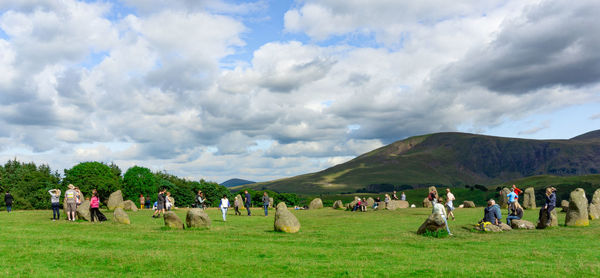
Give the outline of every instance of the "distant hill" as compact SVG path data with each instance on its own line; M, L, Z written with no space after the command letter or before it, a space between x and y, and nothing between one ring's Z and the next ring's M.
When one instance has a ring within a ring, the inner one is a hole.
M242 179L234 178L232 179L230 179L220 184L221 185L227 187L232 187L244 185L250 184L254 184L255 182Z
M354 192L363 188L377 189L392 186L406 188L417 188L433 185L459 186L471 184L492 185L526 177L540 175L574 176L600 173L600 129L568 140L535 140L497 137L463 133L439 133L412 137L380 148L359 156L352 160L318 172L268 182L256 183L252 187L269 189L280 192L291 192L303 194L337 193Z

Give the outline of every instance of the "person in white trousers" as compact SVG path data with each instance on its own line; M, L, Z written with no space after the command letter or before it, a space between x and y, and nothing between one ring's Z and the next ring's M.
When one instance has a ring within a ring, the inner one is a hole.
M226 195L223 195L223 198L221 199L220 206L219 206L222 212L223 221L226 221L226 216L228 208L230 205Z

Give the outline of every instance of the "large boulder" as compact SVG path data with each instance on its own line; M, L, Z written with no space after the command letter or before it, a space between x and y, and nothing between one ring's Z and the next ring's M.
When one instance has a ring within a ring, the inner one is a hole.
M164 220L165 226L172 228L179 229L184 229L184 226L182 220L172 211L168 211L164 213Z
M397 203L397 207L400 208L409 208L410 206L410 205L407 201L399 200L394 201Z
M516 229L533 229L535 228L534 224L526 220L518 220L514 219L516 220L511 220L511 228Z
M482 224L477 226L476 229L480 231L489 232L501 232L503 231L501 227L500 226L489 223L490 224L484 225Z
M562 208L561 212L567 212L569 208L569 201L565 200L562 200L561 203L561 210Z
M476 207L473 201L464 201L463 204L463 208L474 208Z
M592 198L591 203L596 205L600 205L600 189L596 189L594 193Z
M570 193L569 206L565 220L565 226L589 226L588 201L585 195L585 191L581 188L578 188Z
M113 220L118 223L123 224L130 224L130 220L128 215L127 214L122 208L118 207L116 208L115 209L113 215L114 216Z
M358 203L359 199L359 197L355 196L353 201L347 204L346 206L347 210L352 210L357 203Z
M308 207L310 209L318 209L323 208L323 204L321 199L319 198L314 198L310 203Z
M109 210L113 210L117 208L117 207L121 207L122 209L123 197L121 190L118 190L110 194L107 204L107 206Z
M600 219L600 205L594 204L595 203L590 203L588 207L588 211L589 219L591 220Z
M134 211L134 212L138 211L138 209L136 205L133 201L129 200L127 200L122 203L122 208L127 211Z
M90 201L88 200L84 200L77 208L76 213L77 219L88 221L91 221L90 205Z
M508 206L508 199L507 195L511 192L510 191L508 188L504 188L500 191L500 195L498 199L498 204L501 208L506 209Z
M269 203L268 208L273 208L274 206L274 199L271 197L269 197Z
M445 222L441 215L442 214L436 213L435 214L431 214L419 228L417 231L417 234L422 234L426 232L426 231L435 232L439 230L445 229Z
M287 205L283 202L280 202L277 206L274 221L274 230L287 233L294 233L298 232L300 228L300 224L296 217L287 209Z
M533 187L528 187L530 188L525 189L524 193L523 202L523 207L527 209L534 209L536 208L535 191Z
M340 209L344 208L343 202L340 200L336 200L333 205L333 207L332 205L333 209Z
M193 209L188 210L186 217L186 223L188 228L210 228L211 224L211 221L207 213L203 209L199 208L191 208Z
M408 202L407 201L397 200L391 200L388 204L386 208L386 209L391 210L395 210L401 208L407 208L410 206Z
M511 226L510 226L507 224L502 222L498 224L498 227L503 231L508 231L512 230Z
M369 197L366 202L368 207L370 208L371 206L372 208L375 202L375 200L371 197Z
M557 209L553 209L551 212L551 219L548 226L548 223L547 214L545 211L543 212L541 217L538 221L536 227L538 229L544 229L548 227L556 227L558 226ZM541 206L540 210L544 210L545 209Z
M431 202L428 198L424 198L422 203L424 208L431 208L432 206Z

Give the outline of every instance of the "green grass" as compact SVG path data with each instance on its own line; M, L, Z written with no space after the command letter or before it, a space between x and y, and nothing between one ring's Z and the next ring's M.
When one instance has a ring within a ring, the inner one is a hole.
M165 230L162 219L151 219L150 211L130 212L131 225L120 225L110 222L113 214L106 212L109 222L99 223L50 221L51 211L16 211L10 214L0 212L0 277L262 277L403 277L408 276L431 277L596 277L600 275L600 240L600 223L594 220L589 228L561 227L547 230L515 231L495 234L475 233L468 231L482 216L482 208L456 210L457 220L449 223L454 236L442 238L427 237L415 234L417 229L430 213L429 209L404 209L392 211L349 212L325 208L320 210L293 211L303 226L298 234L273 233L273 210L268 217L261 216L261 209L254 209L252 217L229 215L227 223L222 221L216 208L208 210L214 226L209 230ZM537 211L525 211L525 219L535 222ZM177 210L177 214L184 219L186 210ZM560 223L564 223L565 214L559 214Z

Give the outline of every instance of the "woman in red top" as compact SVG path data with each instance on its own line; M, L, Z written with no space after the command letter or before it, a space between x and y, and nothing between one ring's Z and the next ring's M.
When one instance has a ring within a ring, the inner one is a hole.
M99 199L98 194L96 189L93 189L92 192L92 197L90 201L90 214L91 222L94 222L94 218L96 218L96 220L100 221L99 216L100 212L99 211Z

